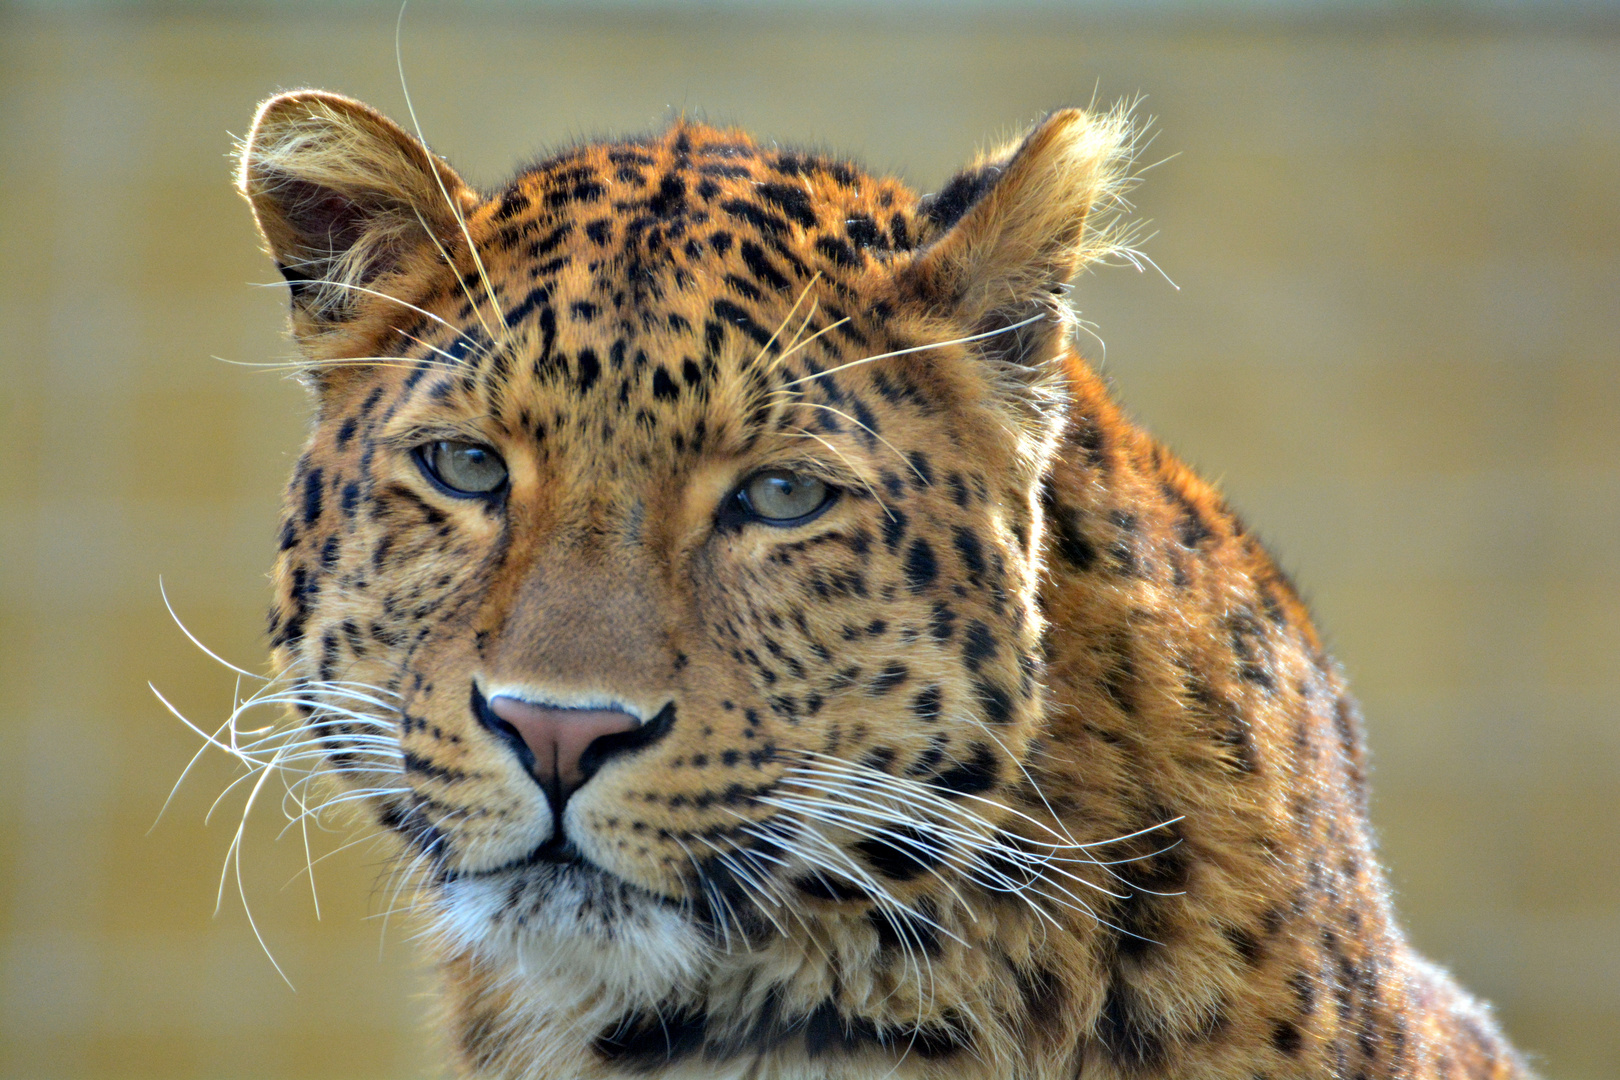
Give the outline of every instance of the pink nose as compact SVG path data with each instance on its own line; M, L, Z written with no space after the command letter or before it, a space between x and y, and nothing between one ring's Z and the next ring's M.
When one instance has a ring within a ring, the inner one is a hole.
M514 728L533 754L535 775L550 796L555 810L559 811L570 795L589 778L580 766L587 747L600 737L631 732L641 725L635 716L621 710L565 708L537 705L507 696L498 696L488 701L491 712Z

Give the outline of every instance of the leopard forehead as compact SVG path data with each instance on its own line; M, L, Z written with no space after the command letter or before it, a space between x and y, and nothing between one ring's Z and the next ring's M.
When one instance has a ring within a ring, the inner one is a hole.
M893 180L874 180L847 164L783 151L762 152L741 134L681 123L656 140L579 148L526 170L467 217L465 254L417 302L432 315L397 330L402 353L446 361L445 370L427 376L422 403L429 410L458 399L500 423L535 435L614 445L614 463L703 449L736 454L752 448L772 413L793 402L820 413L810 430L840 430L840 421L876 437L876 408L916 393L918 374L865 368L866 359L939 332L921 313L901 316L893 270L937 223L918 210L916 197ZM846 396L852 382L880 395Z

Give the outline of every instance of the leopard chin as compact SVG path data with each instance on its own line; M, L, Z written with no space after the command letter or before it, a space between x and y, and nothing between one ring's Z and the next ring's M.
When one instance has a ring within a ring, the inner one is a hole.
M653 895L582 861L539 861L484 873L450 878L436 887L425 922L445 950L479 957L489 963L514 969L538 986L594 987L593 997L620 1001L623 1006L652 1007L700 981L715 951L708 937L681 904Z

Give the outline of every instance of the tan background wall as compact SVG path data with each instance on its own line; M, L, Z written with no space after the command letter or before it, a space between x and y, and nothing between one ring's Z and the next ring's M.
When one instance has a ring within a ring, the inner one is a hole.
M1082 279L1076 298L1108 344L1106 370L1137 415L1218 478L1304 584L1367 709L1376 757L1376 816L1404 911L1418 943L1498 1002L1508 1027L1555 1078L1620 1076L1620 95L1616 23L1493 25L1457 20L1136 25L1069 15L813 12L545 16L511 7L453 19L446 3L421 2L406 17L405 68L427 137L472 177L493 183L518 157L583 133L644 128L685 107L777 138L849 150L928 189L976 148L1057 104L1144 94L1161 133L1149 156L1182 155L1152 172L1137 201L1161 232L1147 250L1173 279L1112 269ZM218 362L283 357L281 290L250 287L275 278L229 185L228 132L243 133L255 102L275 89L313 83L355 94L404 119L388 9L336 19L307 4L251 18L220 5L189 15L0 16L0 919L0 1077L353 1078L437 1075L405 926L381 927L380 855L360 845L319 865L321 921L311 906L298 833L277 842L273 798L249 830L241 880L266 941L298 990L291 993L258 948L231 879L218 918L209 917L240 800L204 829L207 804L232 774L218 759L199 766L155 831L147 831L198 740L162 711L144 685L149 678L192 717L219 722L234 678L190 646L163 610L158 578L197 635L227 658L257 668L277 493L302 432L302 391L282 376Z

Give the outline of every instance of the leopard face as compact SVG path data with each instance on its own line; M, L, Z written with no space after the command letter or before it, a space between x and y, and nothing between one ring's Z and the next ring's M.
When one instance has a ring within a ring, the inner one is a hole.
M266 103L244 156L243 186L294 295L294 323L319 404L315 429L290 485L271 628L278 661L306 698L305 721L326 743L331 767L424 872L436 931L457 948L568 969L651 1006L703 980L720 955L782 965L785 943L838 937L852 972L883 951L935 949L956 881L1016 893L1030 871L1007 802L1042 715L1041 478L1057 435L1062 393L1053 364L1071 318L1054 294L1095 237L1081 228L1086 209L1117 177L1121 132L1060 113L1014 153L982 162L929 201L841 162L757 148L742 135L681 122L651 140L578 148L527 170L496 194L477 196L409 136L356 102L306 92ZM825 971L776 980L778 994L822 1000ZM1064 182L1063 221L1017 207ZM580 717L611 717L605 734L572 732ZM546 716L538 742L506 717ZM864 992L894 996L901 977L886 974ZM980 199L989 178L1009 169L998 199Z

